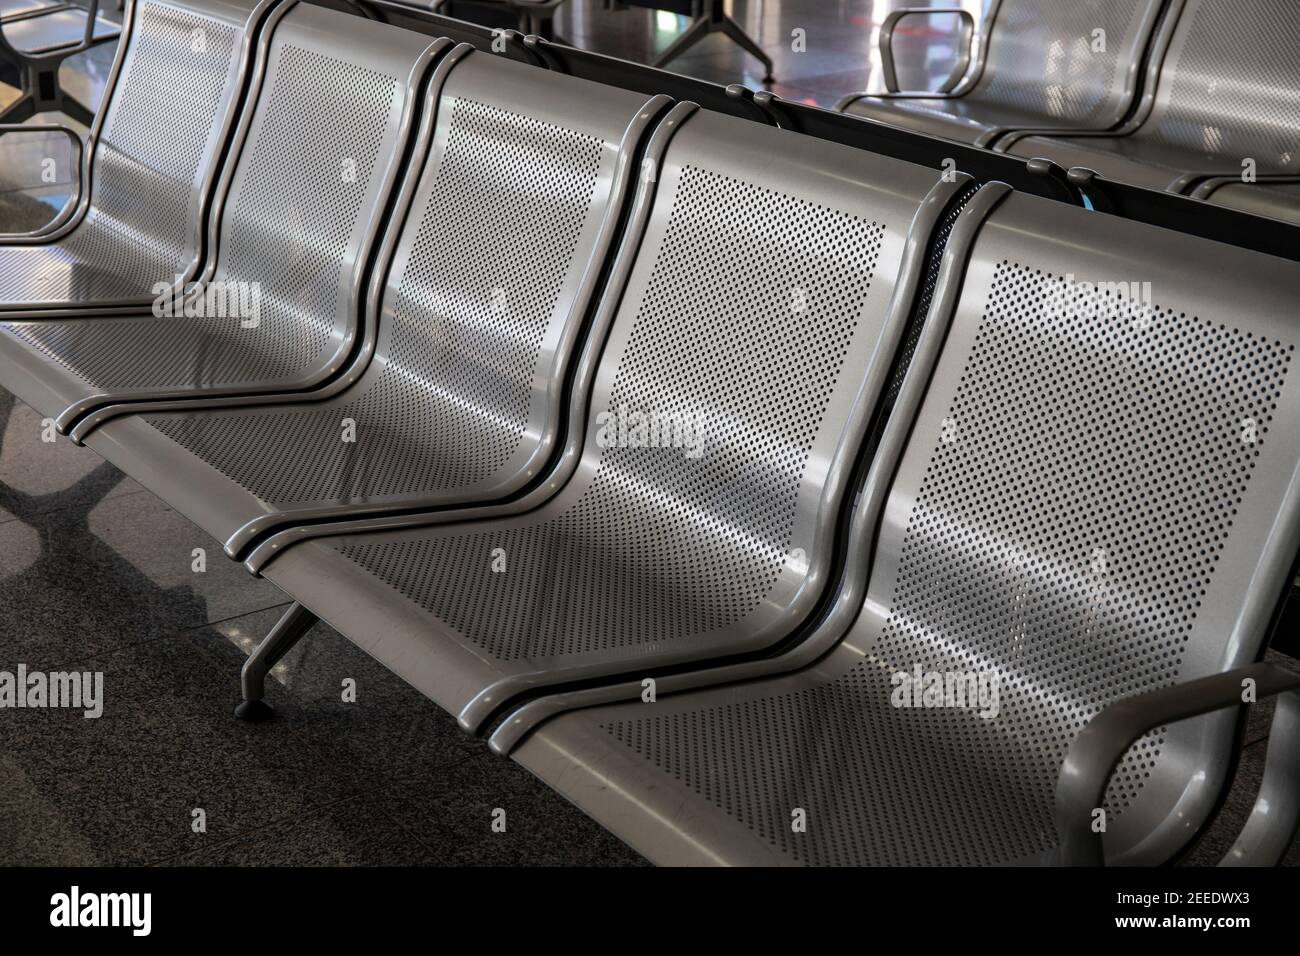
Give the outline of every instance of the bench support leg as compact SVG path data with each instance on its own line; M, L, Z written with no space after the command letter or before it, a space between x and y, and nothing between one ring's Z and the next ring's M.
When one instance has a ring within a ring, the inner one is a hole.
M768 83L774 82L774 66L772 60L732 17L726 16L722 22L722 31L743 49L761 62L764 68L763 82Z
M653 61L652 66L662 68L712 33L721 32L762 63L765 71L763 81L768 84L774 81L772 60L732 17L726 14L722 3L710 2L709 9Z
M272 709L264 700L266 676L275 665L318 620L317 616L296 601L286 612L246 661L241 672L241 686L243 701L235 708L235 715L242 720L255 722L267 719L273 713Z
M61 112L78 122L88 127L92 126L94 121L94 112L79 100L65 93L61 98Z
M710 23L707 19L701 18L693 23L685 32L678 37L657 57L653 60L652 65L660 69L674 59L683 54L697 43L704 39L711 32Z
M27 94L23 94L4 109L0 111L0 123L18 123L23 122L35 115L37 111L32 97Z

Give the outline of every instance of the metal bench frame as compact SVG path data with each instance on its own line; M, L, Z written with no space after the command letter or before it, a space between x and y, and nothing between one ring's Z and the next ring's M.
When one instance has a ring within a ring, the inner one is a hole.
M74 168L79 172L72 184L70 196L63 206L50 221L36 229L24 232L0 233L0 244L22 244L30 241L34 238L46 236L56 232L77 212L82 194L81 172L84 162L85 149L81 135L69 126L61 124L0 123L0 134L58 133L67 137L72 145Z

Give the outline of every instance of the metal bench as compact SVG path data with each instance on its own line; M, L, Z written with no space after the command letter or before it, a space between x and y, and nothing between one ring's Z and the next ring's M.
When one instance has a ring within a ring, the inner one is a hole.
M230 134L251 55L249 39L272 4L269 0L194 0L184 3L139 0L127 11L126 29L104 92L105 107L94 120L85 148L79 200L68 216L42 233L27 237L6 236L0 247L0 317L30 317L56 315L80 309L148 306L156 283L192 279L200 266L201 240L217 163ZM163 136L158 116L170 116Z
M994 0L987 9L983 30L977 30L970 13L961 8L904 8L888 15L879 34L887 93L857 93L842 99L837 108L847 113L933 135L987 147L1011 130L1054 129L1106 130L1121 124L1132 105L1137 91L1142 59L1158 20L1163 0L1106 0L1045 4L1031 0ZM962 17L964 52L959 67L944 89L934 92L905 92L898 89L892 46L900 24L910 17L950 13Z
M452 44L322 8L293 4L276 8L261 36L255 107L244 112L218 186L219 203L207 240L214 249L195 291L183 296L164 283L150 315L0 323L0 382L67 433L80 416L103 404L311 389L347 368L360 335L358 321L362 280L399 176L417 115L419 94L432 61Z
M297 601L245 665L240 716L263 718L266 672L320 616L492 742L656 862L821 864L1166 863L1203 832L1228 782L1245 699L1280 698L1260 798L1227 862L1274 863L1300 821L1300 677L1259 661L1300 551L1300 389L1294 366L1300 265L1064 205L679 103L605 88L318 7L288 3L265 14L248 99L216 186L197 292L166 301L181 313L0 323L0 383L168 499ZM226 286L261 290L257 313L205 311Z
M805 641L774 659L661 678L655 703L641 702L639 683L538 699L504 720L492 741L641 852L659 863L820 864L1164 863L1180 855L1204 829L1227 783L1245 701L1281 693L1259 802L1226 862L1276 863L1296 832L1300 676L1258 661L1300 545L1300 384L1295 363L1300 265L1011 192L990 214L972 201L956 226L926 327L858 501L849 536L850 559L840 597Z
M647 131L670 102L532 68L464 45L448 55L453 65L441 83L429 156L400 236L392 229L370 289L364 353L374 358L304 402L215 410L206 402L202 410L104 420L142 407L110 405L80 422L73 435L130 472L220 540L233 558L255 537L281 524L399 509L432 508L507 497L543 473L562 439L566 377L637 172L635 156Z
M278 533L257 546L248 562L473 729L514 693L571 680L614 678L651 660L664 668L765 649L784 639L823 595L845 486L902 337L934 226L963 184L959 179L679 103L653 134L630 226L578 368L570 402L572 425L559 465L537 488L513 502L441 514L352 521Z
M1159 65L1159 78L1141 110L1124 127L1110 135L1057 137L1014 135L999 143L997 148L1020 156L1048 158L1067 168L1077 166L1092 168L1107 178L1157 189L1185 193L1203 179L1227 176L1241 181L1244 161L1252 161L1251 172L1263 178L1300 174L1300 95L1300 7L1257 0L1176 0L1170 9L1153 53L1153 65Z

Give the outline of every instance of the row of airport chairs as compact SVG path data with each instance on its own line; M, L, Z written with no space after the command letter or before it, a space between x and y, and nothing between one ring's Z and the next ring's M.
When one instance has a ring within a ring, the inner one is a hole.
M661 863L1163 863L1194 843L1228 784L1246 700L1278 699L1260 801L1228 857L1234 863L1276 862L1297 828L1300 677L1260 661L1300 543L1300 380L1293 363L1300 264L1069 206L671 100L601 85L381 23L287 0L141 0L131 11L75 212L54 230L0 247L0 384L163 498L296 601L244 666L241 717L263 718L266 672L319 616L647 856Z
M887 93L849 95L838 107L851 114L1028 158L1047 158L1066 168L1083 167L1115 181L1190 195L1222 206L1300 224L1300 6L1269 0L1090 0L1068 3L1041 3L1036 0L992 0L978 32L969 13L961 11L964 69L938 92L898 91L892 49L903 29L936 13L934 7L897 10L882 25L881 45Z

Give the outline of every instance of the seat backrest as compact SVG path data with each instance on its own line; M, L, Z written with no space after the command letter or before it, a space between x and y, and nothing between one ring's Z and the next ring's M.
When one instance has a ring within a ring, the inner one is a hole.
M275 25L265 60L265 73L233 167L225 176L229 186L221 201L214 280L228 288L249 289L259 303L257 325L242 332L246 346L214 359L212 384L235 380L276 381L332 359L355 332L363 272L402 161L402 150L414 127L416 109L432 46L430 37L316 6L298 4Z
M1300 372L1296 366L1299 264L1013 193L991 215L977 236L951 328L920 405L901 412L916 417L883 514L865 607L847 640L862 656L846 685L888 701L894 672L990 673L999 684L997 716L987 721L959 708L937 708L907 722L910 753L941 753L977 774L967 785L1002 794L1000 811L1023 822L1012 842L988 846L988 826L956 827L949 859L997 863L1051 852L1054 845L1053 796L1064 755L1077 732L1105 706L1121 698L1249 663L1259 654L1272 612L1288 584L1297 545L1296 496L1300 486ZM1211 811L1223 780L1234 713L1164 727L1134 745L1113 776L1107 798L1107 852L1117 861L1164 862Z
M1186 0L1162 64L1155 103L1139 134L1198 155L1225 157L1225 173L1239 169L1243 159L1254 159L1260 172L1300 172L1300 6L1268 0Z
M132 4L129 34L90 162L87 219L95 227L81 232L81 241L95 247L82 254L126 272L142 261L140 246L149 252L142 258L155 268L173 268L184 273L197 266L209 193L216 177L218 162L241 100L240 85L252 59L249 35L268 5L251 0L137 0ZM142 288L173 280L174 274L147 276Z
M619 555L628 590L640 592L639 626L666 645L687 636L700 648L713 641L730 648L773 639L756 627L775 608L787 629L789 611L807 597L809 576L820 574L840 500L837 467L857 450L864 394L878 396L905 318L891 312L914 218L929 192L941 187L934 171L702 110L681 122L664 155L648 220L601 357L590 399L582 471L590 482L564 518L582 541ZM562 630L573 643L602 646L615 622L600 622L575 601L575 620ZM649 424L658 418L659 441Z
M577 340L604 259L615 239L619 210L635 183L632 153L641 134L628 128L648 129L661 105L642 95L527 66L481 52L470 52L455 64L441 89L431 150L387 278L372 378L365 400L368 420L381 419L414 460L375 461L345 494L365 498L447 489L485 490L483 484L521 480L530 462L551 451L559 422L565 366ZM437 383L436 388L411 388L415 382Z
M1097 0L1093 2L1042 3L1037 0L1001 0L989 24L982 73L967 97L1047 118L1050 124L1102 129L1120 122L1129 105L1139 63L1158 17L1162 0Z

